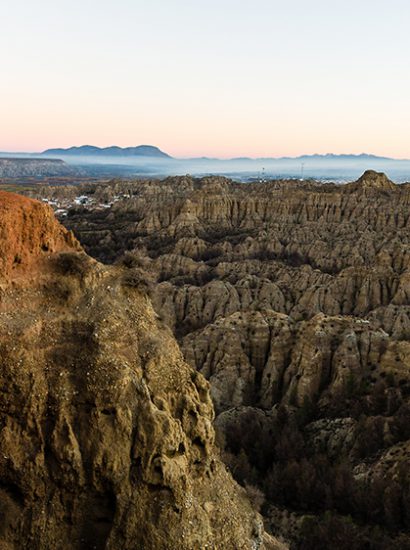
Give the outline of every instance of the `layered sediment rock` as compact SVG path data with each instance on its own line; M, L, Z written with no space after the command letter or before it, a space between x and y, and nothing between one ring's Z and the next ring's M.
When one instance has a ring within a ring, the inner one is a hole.
M32 267L39 268L39 263L52 253L59 251L69 250L73 251L82 249L73 234L56 222L52 209L38 202L30 200L20 196L0 191L0 278L6 279L24 274L27 275Z

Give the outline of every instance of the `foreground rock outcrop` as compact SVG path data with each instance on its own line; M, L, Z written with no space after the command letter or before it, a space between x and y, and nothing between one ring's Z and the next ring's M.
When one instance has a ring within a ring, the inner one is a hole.
M159 321L140 281L131 271L119 267L107 268L88 257L73 236L55 221L49 208L33 201L2 193L0 197L0 248L1 252L0 341L0 547L6 549L185 549L280 548L280 544L264 533L260 517L253 511L245 492L235 483L217 455L214 444L213 411L208 384L202 376L187 365L169 329Z

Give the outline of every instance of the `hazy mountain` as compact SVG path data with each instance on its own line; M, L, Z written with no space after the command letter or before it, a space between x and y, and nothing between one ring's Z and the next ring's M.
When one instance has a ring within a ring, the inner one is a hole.
M335 160L361 160L359 161L368 160L384 160L388 161L399 160L392 158L370 154L365 153L357 154L340 154L329 153L325 154L319 154L303 155L295 157L283 157L277 160Z
M157 177L189 174L200 176L209 174L216 175L223 175L244 181L259 179L296 178L328 180L343 182L356 179L367 169L386 172L396 183L410 181L410 160L396 159L364 153L360 154L315 154L292 157L262 157L258 158L242 157L224 159L207 157L185 158L175 158L162 151L158 147L147 145L123 148L116 146L102 148L90 145L85 145L80 147L58 148L49 149L41 153L0 153L0 157L29 158L47 158L62 159L68 164L84 171L91 176L107 176L130 177L143 175Z
M40 154L46 156L51 155L68 156L82 156L127 157L150 157L167 159L172 158L168 154L162 151L157 147L149 145L142 145L134 147L129 147L123 148L116 146L102 148L88 145L77 147L48 149Z

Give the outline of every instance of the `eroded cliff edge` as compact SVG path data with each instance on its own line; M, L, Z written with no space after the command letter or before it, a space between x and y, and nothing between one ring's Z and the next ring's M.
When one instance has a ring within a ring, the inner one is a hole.
M121 258L130 269L140 269L159 282L152 290L156 310L179 338L185 359L209 380L217 415L215 423L225 461L238 481L259 486L267 499L262 509L271 532L283 534L295 550L326 548L373 549L408 548L410 523L410 370L409 366L410 316L410 185L396 185L383 174L368 170L358 181L346 185L326 184L312 181L278 180L243 185L221 177L194 178L187 176L155 181L117 181L80 188L43 188L44 198L85 194L91 203L83 207L68 207L64 225L73 229L93 256L108 262Z
M88 257L73 236L55 221L50 209L40 203L1 192L0 199L1 300L0 306L0 547L6 549L116 549L275 548L280 546L264 533L261 520L253 511L244 493L231 478L217 456L214 446L213 409L206 380L186 364L168 328L158 320L146 295L130 274L117 267L107 268Z

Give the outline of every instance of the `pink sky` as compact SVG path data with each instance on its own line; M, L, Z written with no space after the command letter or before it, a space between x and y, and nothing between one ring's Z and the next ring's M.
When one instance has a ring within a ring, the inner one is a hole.
M0 66L0 151L40 151L48 148L87 144L102 146L152 144L175 156L293 156L312 153L368 153L410 158L408 131L410 124L410 73L408 69L410 37L407 26L410 14L409 4L401 0L378 2L347 0L337 6L323 0L281 2L264 0L240 4L231 0L209 0L206 5L180 0L153 0L148 4L139 0L98 1L63 0L59 3L43 0L30 4L23 0L3 5Z

